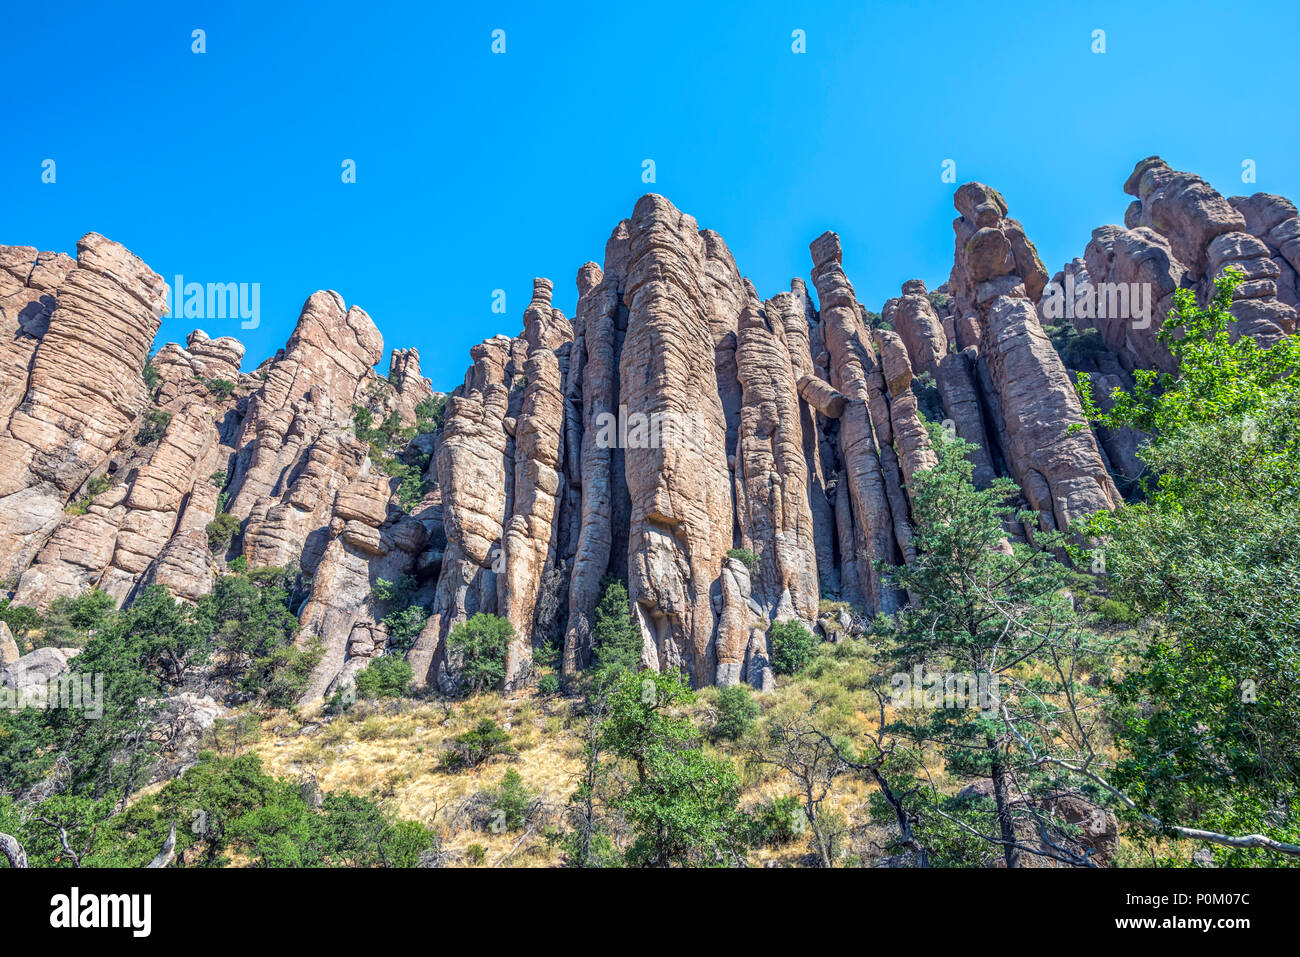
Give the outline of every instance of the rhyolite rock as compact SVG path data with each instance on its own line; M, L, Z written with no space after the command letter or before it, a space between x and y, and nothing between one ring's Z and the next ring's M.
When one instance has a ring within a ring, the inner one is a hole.
M595 607L610 576L626 582L646 668L683 671L692 683L774 685L767 635L774 621L797 621L838 641L908 601L880 567L913 560L912 500L920 473L936 463L935 436L966 439L977 485L1009 475L1044 528L1069 529L1082 515L1116 506L1140 476L1139 434L1087 429L1075 388L1085 372L1103 409L1140 369L1172 367L1157 334L1179 288L1204 299L1228 268L1245 276L1232 305L1236 332L1266 343L1295 332L1300 229L1294 205L1269 193L1226 200L1202 180L1152 158L1140 162L1125 187L1136 199L1123 224L1102 226L1052 280L999 192L974 182L957 189L953 272L935 292L913 278L875 314L857 297L835 232L812 241L811 286L800 277L764 300L720 237L658 195L645 195L607 239L603 261L580 266L573 317L553 305L551 282L538 278L518 335L495 335L471 349L469 369L433 426L435 392L414 349L393 349L382 377L383 338L365 311L327 290L309 296L285 347L247 372L242 343L214 327L148 353L165 303L162 279L123 248L93 233L81 239L77 257L0 245L0 565L14 602L39 606L98 587L124 605L155 584L197 603L235 560L285 569L302 647L321 651L301 703L345 692L378 657L406 655L417 687L457 693L461 664L448 636L475 613L501 614L512 626L504 691L536 678L535 646L561 646L558 669L571 678L593 662ZM67 655L51 648L21 658L9 632L0 628L0 667L10 685L63 671ZM194 695L174 704L199 729L222 705ZM1137 284L1146 315L1111 308ZM853 613L818 613L824 598L851 603Z

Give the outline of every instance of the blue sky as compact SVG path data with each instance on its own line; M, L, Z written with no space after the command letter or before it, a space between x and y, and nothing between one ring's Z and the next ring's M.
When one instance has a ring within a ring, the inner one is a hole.
M940 181L943 160L955 160L957 181L980 180L1001 189L1052 271L1083 250L1093 226L1123 220L1123 181L1137 160L1156 152L1230 195L1263 190L1300 198L1300 104L1295 95L1295 50L1300 22L1297 3L1203 4L671 3L318 3L108 4L11 4L0 44L7 78L0 163L0 242L73 252L79 236L93 229L125 244L168 279L261 284L261 326L243 331L236 320L203 320L209 335L238 335L247 345L246 370L284 343L308 294L329 287L371 312L391 347L416 346L435 387L449 389L462 380L470 345L498 332L517 333L535 274L555 280L557 304L572 315L578 266L602 258L605 239L642 192L658 191L726 238L743 273L768 297L810 271L808 243L827 227L843 236L847 270L866 306L876 310L908 277L943 282L952 260L952 185ZM196 322L167 317L157 343L181 339ZM207 53L191 53L191 30L205 29ZM1242 160L1256 160L1257 183L1241 183ZM491 53L492 30L506 30L506 54ZM357 183L341 182L343 159L357 162ZM490 311L498 287L507 291L507 315ZM1106 30L1106 53L1090 52L1094 29ZM805 30L807 53L790 51L794 29ZM56 183L40 182L46 158L56 160ZM656 162L656 183L640 180L646 158Z

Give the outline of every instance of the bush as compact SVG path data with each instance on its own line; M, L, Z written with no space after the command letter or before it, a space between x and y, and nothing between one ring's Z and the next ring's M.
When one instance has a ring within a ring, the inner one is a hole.
M1141 619L1141 615L1126 603L1112 598L1107 598L1100 601L1097 606L1097 613L1104 621L1115 624L1134 625Z
M754 846L774 847L788 844L804 833L806 822L805 813L799 798L792 795L775 798L759 806L751 815L750 840Z
M152 364L151 359L145 363L142 372L142 378L147 391L152 395L157 389L161 383L162 379L160 374Z
M473 843L466 847L466 857L467 863L471 866L479 866L486 862L486 850L481 844Z
M158 440L163 436L172 418L172 413L159 410L150 410L144 414L142 423L135 440L141 444L148 444Z
M218 378L204 380L205 384L210 393L217 396L222 399L229 398L236 387L236 383L226 379Z
M401 657L387 655L371 660L368 666L356 675L356 692L359 698L370 700L385 697L402 697L408 693L413 674L412 666Z
M449 650L461 658L459 671L461 686L470 693L480 693L497 686L505 678L505 660L507 648L514 635L514 628L507 619L486 613L478 613L468 620L453 626L447 640Z
M445 410L446 396L425 398L415 406L415 412L417 423L416 429L420 433L437 432L441 427Z
M619 579L609 576L602 581L602 593L595 612L592 638L594 665L607 675L636 670L640 665L642 646L640 630L631 615L627 590Z
M24 605L14 605L9 598L0 598L0 620L5 622L21 647L27 633L41 624L41 615L35 608Z
M495 755L509 751L510 734L490 718L483 718L473 729L462 734L453 739L453 747L443 752L440 763L444 769L449 770L477 767Z
M759 714L760 708L746 685L732 685L721 689L717 696L717 717L713 729L714 737L735 741L745 733Z
M108 624L115 616L116 602L109 594L95 588L74 597L60 597L53 601L41 625L43 644L54 646L77 643L90 632L99 630Z
M389 650L403 654L411 648L427 620L429 615L428 609L419 605L410 605L400 611L389 613L382 620L389 630Z
M227 551L235 535L239 532L241 524L239 519L227 512L221 512L205 527L211 551L215 554L221 554Z
M733 548L728 550L727 557L736 559L742 562L753 576L758 570L760 558L754 551L738 548Z
M817 642L815 636L798 621L774 622L768 634L768 648L773 667L776 673L786 675L796 674L805 667L814 654Z
M493 811L493 828L494 832L519 830L525 824L531 812L535 796L531 790L527 788L517 770L511 768L506 771L499 786L491 795L491 807Z
M557 693L560 689L560 682L558 676L551 674L547 674L540 677L537 682L537 690L540 695L549 696Z

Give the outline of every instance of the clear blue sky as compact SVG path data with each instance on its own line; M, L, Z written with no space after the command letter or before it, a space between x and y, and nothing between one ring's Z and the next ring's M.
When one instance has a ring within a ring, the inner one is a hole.
M248 344L246 370L283 344L307 295L329 287L371 312L391 347L415 345L436 388L450 389L462 379L470 345L498 332L517 333L535 274L555 280L558 304L572 315L578 265L601 257L608 234L644 191L656 190L723 236L762 295L770 296L809 271L808 243L827 227L844 237L847 269L867 307L877 309L908 277L943 282L952 263L952 185L940 182L942 160L954 159L959 183L977 178L1001 190L1053 271L1082 251L1094 226L1123 220L1122 184L1137 159L1156 152L1230 195L1264 190L1300 198L1300 102L1296 95L1297 4L872 3L480 3L28 3L7 5L0 43L6 81L0 168L0 242L73 252L79 236L94 229L128 246L168 279L262 284L262 327L244 332L235 321L202 321L209 335L235 334ZM168 317L157 342L181 339L194 323ZM491 54L491 31L506 30L507 53ZM1257 184L1240 182L1245 157L1257 161ZM507 315L490 312L496 288L507 290ZM357 162L357 184L340 182L345 157ZM1105 29L1107 53L1090 52L1092 30ZM207 53L190 52L194 28L206 30ZM40 182L45 158L57 161L57 183ZM790 52L795 28L806 31L807 53ZM657 183L640 182L645 158L656 161Z

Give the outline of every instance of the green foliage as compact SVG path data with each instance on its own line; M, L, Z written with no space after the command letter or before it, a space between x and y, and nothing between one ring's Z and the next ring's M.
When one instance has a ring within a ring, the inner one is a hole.
M1080 369L1094 362L1108 351L1097 329L1091 329L1081 332L1069 321L1058 325L1049 325L1044 327L1044 331L1064 363L1069 369Z
M367 700L389 697L401 697L408 694L413 672L411 665L400 656L386 655L371 660L368 666L356 675L356 693L359 698Z
M541 675L537 682L537 691L539 695L548 696L558 693L560 689L560 682L558 676L554 674Z
M227 758L204 751L195 766L154 794L145 796L111 820L107 843L112 848L110 861L127 866L141 866L155 854L172 823L177 824L177 852L183 866L218 867L227 865L236 853L258 867L368 866L411 867L418 862L419 854L434 843L433 836L419 823L391 820L373 801L345 791L326 794L319 810L311 808L298 785L266 774L255 752Z
M741 785L730 761L709 758L700 748L699 732L683 710L695 697L678 675L649 672L619 674L612 688L608 717L601 726L602 747L635 766L635 779L612 803L632 827L634 839L625 856L631 866L729 866L743 860L745 820L736 807Z
M494 817L506 831L514 831L522 828L530 816L536 796L525 784L517 770L511 768L506 771L500 784L490 796Z
M28 632L40 626L43 618L36 609L29 606L12 604L10 598L4 597L0 599L0 620L7 624L21 650Z
M1140 621L1141 615L1126 603L1112 598L1106 598L1097 603L1096 611L1103 621L1115 624L1132 625Z
M486 862L486 850L481 844L475 843L471 843L466 848L466 860L469 866L480 866Z
M748 687L738 684L719 689L716 700L716 709L717 715L713 730L714 737L721 739L735 740L741 737L753 724L754 720L760 713L760 709Z
M429 616L428 608L418 605L409 605L399 611L391 612L383 617L382 621L388 626L389 632L388 646L393 652L404 654L412 647L422 630Z
M396 582L381 578L377 578L372 589L372 596L376 601L397 603L404 606L409 603L418 586L418 582L413 575L403 573Z
M930 372L926 371L918 374L913 377L910 388L917 398L918 408L923 418L929 422L941 422L946 418L941 394L933 376Z
M302 693L313 669L323 655L323 645L318 641L300 648L295 645L299 623L291 608L287 572L284 568L264 567L245 573L231 573L217 578L211 592L198 601L196 616L202 630L207 634L217 661L215 673L234 682L246 692L265 693L269 704L287 706Z
M505 678L505 661L508 645L514 637L514 629L508 620L488 613L478 613L469 619L454 626L447 638L448 649L459 661L458 671L461 688L471 694L481 693L499 685Z
M370 445L372 462L385 474L398 479L397 494L399 503L405 511L412 511L430 490L430 485L421 479L430 462L428 453L414 454L414 450L407 450L406 456L399 454L415 435L418 429L402 426L400 413L395 410L387 415L379 424L375 424L375 413L367 406L355 404L352 408L354 430L358 438Z
M946 294L936 291L932 291L927 294L929 301L936 311L941 311L947 308L951 301L951 297Z
M213 554L222 554L228 550L235 536L240 531L241 523L239 519L227 512L220 512L206 527L209 546Z
M607 677L628 671L635 671L640 667L642 640L639 628L632 616L626 586L616 577L606 576L601 583L601 596L595 611L592 636L593 652L593 665L597 672Z
M817 646L817 639L809 630L797 621L773 622L768 634L768 643L769 653L774 670L779 674L790 675L799 673L812 658Z
M142 372L142 378L147 391L151 395L155 392L161 384L162 380L161 375L153 365L151 359L145 363Z
M221 399L226 399L230 397L236 387L236 383L226 379L220 378L204 379L204 384L211 394Z
M445 413L446 396L436 396L422 400L415 407L418 433L426 433L435 432L441 429Z
M982 832L986 841L1002 841L1008 866L1020 866L1014 843L1016 810L1008 798L1013 767L1015 787L1027 802L1085 784L1059 765L1030 760L1044 755L1080 767L1092 759L1091 735L1096 732L1095 691L1083 679L1083 672L1116 649L1082 629L1066 590L1072 573L1052 556L1065 545L1062 533L1035 531L1033 545L1005 543L1005 525L1012 520L1033 528L1037 514L1009 507L1018 494L1011 480L999 479L983 490L971 484L970 445L931 428L939 464L916 474L913 500L915 562L898 568L880 564L879 571L911 596L913 605L875 624L885 665L899 677L935 676L899 701L899 717L888 729L914 744L937 747L948 775L957 780L984 778L1003 789L994 828ZM941 796L930 784L916 783L927 802L938 802ZM989 821L970 817L962 822L977 831ZM1067 833L1051 837L1059 847L1070 843Z
M731 548L726 553L727 557L739 560L748 570L751 575L756 574L759 568L760 558L756 553L750 550L739 548Z
M1174 374L1138 371L1132 393L1115 392L1112 410L1104 414L1091 403L1089 382L1078 385L1090 418L1101 427L1133 427L1152 436L1138 453L1155 477L1143 501L1093 518L1087 530L1105 542L1103 554L1111 592L1155 628L1135 664L1115 686L1116 737L1123 750L1114 779L1144 811L1166 822L1232 833L1260 832L1291 844L1300 839L1300 707L1294 688L1300 668L1300 365L1300 337L1287 337L1264 349L1248 336L1232 341L1228 308L1240 273L1217 279L1214 300L1203 309L1187 289L1175 292L1175 308L1158 335L1179 363ZM1215 849L1217 864L1283 863L1267 851Z
M439 763L444 770L458 770L479 766L497 754L509 752L510 748L510 734L490 718L482 718L474 728L453 739L453 747L443 752Z
M751 815L749 830L749 841L753 846L776 847L791 843L806 832L806 822L803 808L799 797L791 795L771 799L758 807Z
M81 643L87 634L98 630L111 621L116 610L116 599L97 588L93 588L76 596L62 596L51 602L49 610L41 623L42 643L49 646L67 646Z
M138 444L147 444L160 440L170 423L173 415L169 412L154 409L144 412L141 426L135 437Z

